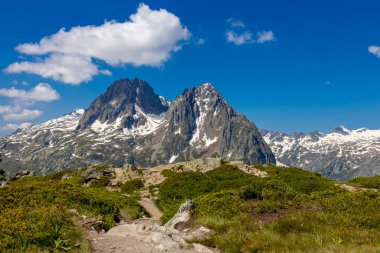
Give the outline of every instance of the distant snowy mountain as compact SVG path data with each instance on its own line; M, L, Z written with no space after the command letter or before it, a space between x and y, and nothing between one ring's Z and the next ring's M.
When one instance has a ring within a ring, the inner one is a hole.
M273 132L265 130L260 130L265 140L271 148L275 155L278 162L287 165L295 166L318 172L329 177L339 179L345 179L360 176L370 176L380 174L380 130L371 130L364 128L350 130L342 126L340 126L329 133L325 134L319 132L305 133L297 133L290 135L280 132Z
M1 167L10 172L26 169L36 170L39 174L45 174L51 171L69 168L77 168L91 164L112 164L120 166L127 163L143 166L149 166L195 159L207 156L222 157L233 160L242 160L252 163L275 163L275 157L254 124L244 117L236 113L215 88L211 84L207 84L186 90L171 103L155 93L149 84L142 80L136 79L122 79L115 82L89 106L87 110L78 109L67 115L27 128L9 136L0 139L0 151L4 158Z

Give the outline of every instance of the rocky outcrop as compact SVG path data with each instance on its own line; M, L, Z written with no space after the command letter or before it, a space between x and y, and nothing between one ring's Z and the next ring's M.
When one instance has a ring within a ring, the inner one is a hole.
M34 171L24 170L25 171L20 171L18 172L13 176L11 178L12 181L17 180L23 177L28 177L35 176L35 172Z
M94 180L99 180L103 173L95 169L97 168L87 168L81 175L85 183L88 183Z
M182 224L187 223L190 219L190 211L194 209L195 207L195 205L193 201L192 200L188 200L182 204L177 212L164 226L165 228L172 229L176 229Z
M6 177L5 172L4 170L0 169L0 188L5 187L8 185L8 181Z

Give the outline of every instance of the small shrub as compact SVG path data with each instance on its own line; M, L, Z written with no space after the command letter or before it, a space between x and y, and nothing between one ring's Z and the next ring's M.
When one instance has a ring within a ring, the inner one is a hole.
M166 170L162 170L161 173L161 175L165 177L170 177L176 173L174 171L165 169Z
M110 181L110 179L109 178L105 176L102 176L98 179L100 180L95 180L91 181L91 182L90 186L93 187L105 187L109 185Z
M122 184L120 188L122 193L132 194L133 193L136 191L137 191L144 187L144 184L142 180L140 179L132 179Z

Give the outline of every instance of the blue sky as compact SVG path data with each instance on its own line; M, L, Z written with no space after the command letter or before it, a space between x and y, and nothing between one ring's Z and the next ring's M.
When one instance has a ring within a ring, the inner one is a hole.
M142 45L126 36L128 48L107 48L108 42L88 43L89 55L83 56L80 49L76 49L75 41L80 48L85 40L80 37L68 46L67 37L59 38L60 45L40 45L39 49L28 45L14 50L17 45L28 43L39 43L42 38L56 34L64 27L69 34L72 27L79 27L79 31L87 31L88 25L103 29L105 21L114 20L116 25L130 22L129 17L141 7L141 1L62 1L58 4L54 1L36 1L4 1L0 10L0 69L0 134L4 135L17 125L25 123L37 123L69 112L74 108L86 108L113 80L125 77L138 77L149 82L158 94L172 100L186 88L211 82L233 106L239 112L248 116L258 127L289 132L319 130L326 133L341 123L349 128L366 127L372 129L380 129L380 58L380 49L375 47L369 52L369 46L380 46L380 16L378 12L380 5L378 1L202 1L178 1L170 0L144 1L149 11L158 12L162 19L156 23L169 21L169 16L179 17L180 22L174 29L163 26L168 35L155 34L153 40L164 43L158 49L155 43L142 42L148 58L142 58L133 54L133 49ZM82 67L70 69L70 76L60 75L49 75L33 65L23 66L11 65L19 62L44 62L43 66L49 68L51 63L61 64L64 56L75 57L79 56L87 60ZM76 72L89 67L92 72L88 78L76 78ZM56 61L48 61L52 55L59 56ZM160 11L164 8L170 15Z

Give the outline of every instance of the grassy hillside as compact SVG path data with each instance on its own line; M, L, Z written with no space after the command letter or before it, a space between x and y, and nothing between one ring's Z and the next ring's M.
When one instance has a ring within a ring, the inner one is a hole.
M224 164L218 168L207 173L187 172L165 172L167 178L159 187L159 194L158 205L164 211L163 222L167 221L173 214L177 208L185 199L190 198L197 204L193 212L191 226L203 225L211 228L214 232L211 237L200 243L219 248L225 252L380 252L380 194L372 190L351 192L335 185L336 182L324 178L317 174L294 168L281 168L271 165L255 166L260 169L268 172L269 178L260 178L247 174L228 164Z
M0 188L0 252L50 252L64 250L69 250L75 252L89 252L89 246L84 238L83 233L79 226L78 216L76 213L99 220L103 229L107 230L115 225L115 221L121 213L132 219L138 218L144 210L135 200L116 192L110 192L105 189L102 180L88 187L83 187L83 180L79 175L79 171L66 171L52 174L45 177L27 177L11 182L9 187ZM67 175L68 180L61 180L63 175Z
M255 165L257 169L267 172L268 177L262 178L248 174L227 163L223 163L220 167L206 172L165 170L161 173L167 178L161 184L149 186L150 194L158 196L157 203L164 213L161 221L166 222L171 218L185 200L191 198L196 204L189 226L206 226L214 231L209 238L203 239L200 243L220 249L224 252L380 252L380 207L379 177L353 179L344 183L355 187L355 191L348 191L337 182L325 178L316 173L307 172L301 169L277 167L272 165ZM101 229L107 230L115 225L120 216L136 219L145 212L137 202L138 194L145 182L137 178L118 184L120 192L110 192L105 188L110 182L110 178L103 173L99 179L85 185L82 176L83 170L58 172L44 177L25 177L11 182L9 187L0 188L0 252L56 252L60 251L81 252L89 252L90 247L83 234L80 223L81 215L101 221ZM102 171L107 168L96 167L97 171ZM130 197L124 196L126 192Z
M375 176L371 177L360 177L352 179L348 181L349 183L355 186L361 187L379 189L380 191L380 176Z

